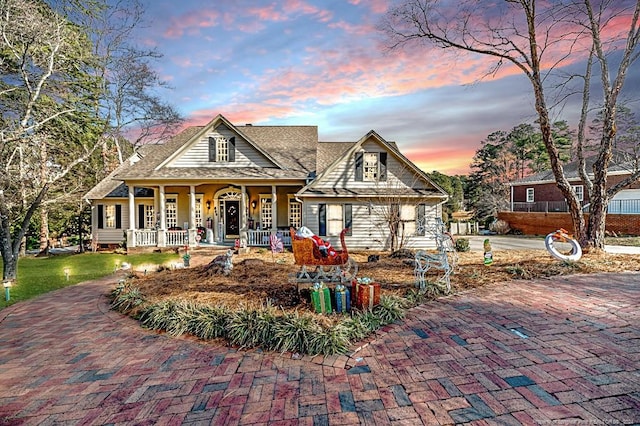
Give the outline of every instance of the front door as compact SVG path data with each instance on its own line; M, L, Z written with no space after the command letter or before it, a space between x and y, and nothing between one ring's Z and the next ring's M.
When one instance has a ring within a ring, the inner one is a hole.
M225 235L227 238L239 236L239 200L225 200L225 207L224 219L225 227Z

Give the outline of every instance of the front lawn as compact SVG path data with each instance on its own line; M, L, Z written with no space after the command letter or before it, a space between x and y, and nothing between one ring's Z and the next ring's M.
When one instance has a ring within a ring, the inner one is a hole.
M10 289L10 301L6 302L4 292L0 300L0 309L17 302L27 300L42 294L77 283L102 277L112 273L126 262L138 270L148 264L150 272L157 265L173 263L179 263L183 261L174 253L158 253L127 255L122 255L107 253L86 253L82 254L58 255L39 258L30 256L19 259L17 280ZM64 270L68 271L68 280Z

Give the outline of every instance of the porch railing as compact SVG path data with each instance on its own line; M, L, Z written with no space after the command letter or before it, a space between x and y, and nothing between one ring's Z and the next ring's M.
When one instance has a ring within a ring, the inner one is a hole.
M568 212L568 204L564 201L543 201L541 202L512 202L512 212ZM607 212L613 214L640 214L640 199L627 199L625 200L611 200L608 205ZM584 212L589 212L589 204L586 204L582 206Z
M183 246L188 244L188 231L182 230L175 231L166 231L166 246Z
M271 230L248 230L247 232L248 246L259 246L270 247L270 240ZM288 232L278 231L277 234L282 241L284 245L291 245L291 238Z
M157 246L157 230L135 230L135 243L137 247L146 246Z

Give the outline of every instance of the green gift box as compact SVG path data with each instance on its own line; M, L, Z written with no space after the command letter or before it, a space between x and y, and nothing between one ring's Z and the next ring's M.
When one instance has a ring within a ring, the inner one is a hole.
M316 313L332 313L330 290L322 284L316 284L313 289L311 293L311 298L313 307Z

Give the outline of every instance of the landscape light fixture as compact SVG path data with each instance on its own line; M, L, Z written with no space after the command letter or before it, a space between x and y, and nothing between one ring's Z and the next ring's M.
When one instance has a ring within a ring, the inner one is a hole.
M9 301L10 299L10 293L11 281L9 280L5 281L3 281L3 286L5 290L5 301Z
M70 274L70 270L69 267L65 267L63 270L63 271L65 275L66 281L69 281Z

